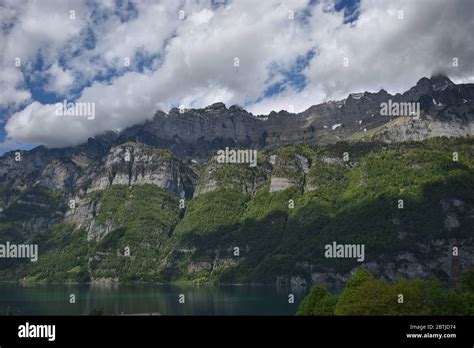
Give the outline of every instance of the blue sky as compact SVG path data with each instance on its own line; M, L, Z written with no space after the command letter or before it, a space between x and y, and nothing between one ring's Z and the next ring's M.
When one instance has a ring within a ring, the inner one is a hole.
M111 66L101 70L89 79L79 79L72 87L67 90L67 95L62 91L55 91L47 88L51 77L47 72L51 67L51 61L47 59L41 47L29 60L29 65L19 68L23 75L23 86L31 95L29 102L36 101L42 104L53 104L64 101L65 97L70 101L76 100L84 89L97 82L108 83L132 69L143 74L148 69L154 69L162 57L163 52L149 52L144 48L138 48L134 54L133 65L128 69L119 68ZM80 43L63 51L59 50L56 62L59 69L68 70L68 59L78 58L84 50L93 52L96 47L97 39L104 34L100 29L101 24L108 20L116 20L118 25L137 19L139 15L139 10L132 1L119 0L110 8L103 8L92 2L88 2L88 9L90 13L90 20L81 30L81 38ZM267 67L270 76L280 74L280 78L266 87L261 96L255 99L258 101L280 93L287 88L292 88L298 91L303 89L309 83L303 72L315 55L315 49L313 48L303 54L296 56L290 65L273 62ZM335 2L335 10L344 12L345 17L351 21L356 19L358 0L343 0ZM25 105L21 104L0 109L0 119L7 120L11 114ZM38 145L29 143L10 147L5 145L0 149L0 153L18 148L29 149ZM311 14L305 9L297 12L297 19L306 21ZM230 2L214 1L210 5L211 9L228 5ZM0 142L3 143L6 139L6 133L3 122L0 126ZM315 6L316 1L311 1L307 7ZM91 63L95 62L92 56Z
M167 112L173 106L202 107L218 101L241 105L255 114L267 114L273 110L291 109L299 112L324 100L344 98L348 93L366 90L373 91L382 87L390 91L400 91L437 69L447 70L455 78L470 81L473 75L472 57L465 33L473 31L468 16L473 5L462 1L358 0L267 0L259 3L238 0L164 1L139 1L125 0L93 1L52 0L34 1L4 0L4 11L0 14L2 22L0 63L3 73L0 79L0 153L18 148L28 149L41 144L52 147L74 146L108 129L121 129L150 119L158 108ZM54 104L64 100L93 104L98 113L94 119L75 119L59 118L54 113ZM461 69L449 70L449 61L457 55L463 63ZM346 68L341 63L346 57L352 64ZM461 25L446 30L454 20ZM441 46L447 39L451 43L447 50ZM18 57L22 60L19 67L13 64ZM404 14L402 21L398 16L401 10ZM396 55L403 55L403 62Z

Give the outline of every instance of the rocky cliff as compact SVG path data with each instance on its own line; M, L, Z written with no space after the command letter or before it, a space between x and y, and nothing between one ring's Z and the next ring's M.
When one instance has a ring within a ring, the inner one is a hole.
M474 84L455 85L446 76L435 76L430 79L422 78L414 87L402 94L391 95L383 89L376 93L353 93L344 100L327 102L313 106L301 113L294 114L283 111L256 116L235 105L228 108L222 103L217 103L203 109L173 109L167 114L159 111L151 122L125 130L119 137L120 141L130 139L164 148L169 148L180 156L205 160L216 150L229 146L237 146L257 148L268 148L290 144L316 142L320 143L337 142L358 134L362 137L366 133L389 142L426 139L431 137L472 135L474 100ZM390 132L392 123L402 116L410 115L381 115L381 104L390 102L397 103L420 103L420 114L416 121L410 116L405 130L397 122L394 131Z
M455 280L459 269L469 266L474 258L472 231L474 215L473 135L474 85L454 85L444 76L422 79L406 93L393 95L386 92L352 94L345 100L316 105L301 113L274 112L266 116L255 116L236 106L227 107L221 103L198 109L157 112L153 120L117 133L106 133L78 147L61 149L36 148L30 151L9 152L0 158L0 241L37 242L40 246L40 261L33 265L3 259L0 274L4 279L65 280L89 281L97 279L174 281L180 280L293 284L323 283L336 288L359 263L353 260L331 260L324 257L324 245L334 242L363 243L368 253L363 264L379 276L389 279L437 276L447 282ZM216 151L226 147L258 150L257 167L244 163L219 163ZM389 103L419 103L419 115L382 115L381 104ZM459 247L463 252L453 257L452 247ZM398 208L400 199L406 204L403 209Z

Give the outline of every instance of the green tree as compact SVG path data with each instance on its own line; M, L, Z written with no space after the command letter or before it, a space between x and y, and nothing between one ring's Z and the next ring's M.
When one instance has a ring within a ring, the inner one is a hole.
M395 283L393 287L396 298L396 303L395 310L397 315L431 315L431 308L427 303L431 300L435 301L439 298L439 294L436 291L435 286L438 284L424 284L424 281L420 280L410 280L402 279ZM427 300L426 298L427 293L431 293L433 299ZM432 287L431 291L427 291L430 286Z
M346 289L351 289L356 288L365 282L373 279L373 276L370 271L364 268L360 268L356 270L356 271L348 280L346 284Z
M326 288L319 286L314 286L310 291L310 293L305 297L300 305L296 314L299 315L314 315L316 306L325 298L330 296L329 292Z
M470 267L470 268L462 273L460 279L459 283L459 287L462 291L466 291L474 293L474 267Z
M314 316L315 315L334 315L335 308L338 301L338 296L333 294L329 294L331 295L324 296L316 305L313 311Z
M369 279L363 281L354 287L347 287L341 294L335 308L335 315L392 315L396 314L396 303L397 305L396 295L393 288L384 281L383 280Z

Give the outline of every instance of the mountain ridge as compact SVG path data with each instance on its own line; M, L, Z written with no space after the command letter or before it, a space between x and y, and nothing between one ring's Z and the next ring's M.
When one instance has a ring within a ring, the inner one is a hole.
M212 281L228 283L324 284L337 288L359 264L350 260L328 260L324 258L324 244L364 242L367 252L364 266L385 279L438 277L447 283L455 281L459 270L472 264L474 252L470 227L474 217L473 106L474 85L456 85L439 78L434 81L421 79L417 85L403 94L392 96L385 92L352 94L342 101L319 104L295 116L286 112L274 113L267 120L252 116L240 107L225 107L223 103L181 113L176 109L168 114L158 112L151 122L119 132L108 132L75 147L59 149L36 148L30 151L9 152L0 158L0 241L39 243L40 256L37 266L11 260L0 260L0 279L43 281L99 281L104 278L119 281ZM216 151L226 147L258 149L258 165L252 169L248 164L219 163ZM391 98L396 102L420 102L420 116L378 117L373 113ZM449 253L454 244L463 249L458 260ZM131 247L132 258L124 257L124 247ZM397 208L400 199L404 200L405 211ZM235 257L235 247L239 247L239 256Z
M118 131L109 131L97 136L78 146L63 148L66 152L86 145L110 147L130 140L172 150L176 155L189 159L195 157L201 162L206 160L212 152L227 146L259 148L263 149L295 143L332 143L346 139L355 133L369 131L389 123L393 118L380 116L381 103L391 100L397 103L420 103L421 115L422 120L451 123L459 134L472 135L474 130L474 84L454 84L446 75L435 75L430 78L423 77L410 89L402 93L390 94L383 89L377 92L350 93L346 99L325 102L314 105L299 113L291 113L284 110L271 112L267 115L254 115L236 104L228 108L221 101L199 109L184 109L172 108L168 113L157 111L152 120ZM411 136L390 137L390 133L376 135L380 140L389 142L406 141ZM427 125L410 120L411 126L419 130ZM34 149L50 149L43 146ZM422 139L431 137L427 133ZM2 157L17 151L11 151Z

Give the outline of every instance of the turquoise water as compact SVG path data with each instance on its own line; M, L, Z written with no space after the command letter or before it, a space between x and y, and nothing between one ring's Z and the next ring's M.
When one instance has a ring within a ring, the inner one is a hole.
M100 310L106 315L158 313L162 315L293 315L305 294L305 289L289 289L266 286L198 286L194 285L184 286L145 284L133 285L111 284L67 284L61 285L0 283L0 315L88 315L95 310ZM70 304L70 294L75 294L76 304ZM294 295L294 304L288 303L289 293ZM184 303L179 303L180 295L184 295Z

